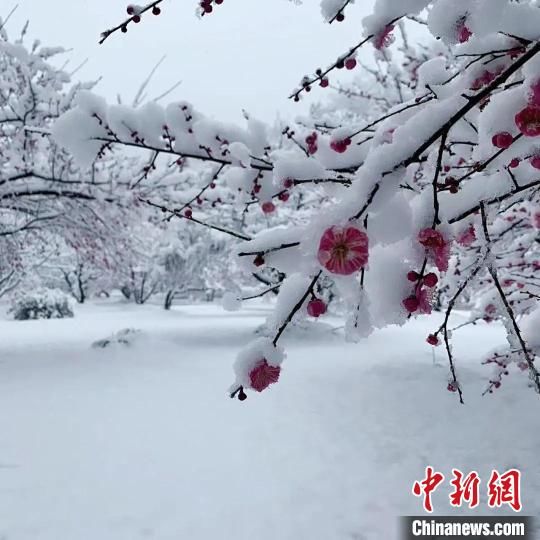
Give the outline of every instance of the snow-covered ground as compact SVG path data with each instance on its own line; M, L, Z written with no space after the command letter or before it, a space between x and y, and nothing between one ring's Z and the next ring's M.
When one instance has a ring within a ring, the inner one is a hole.
M339 332L320 322L285 339L288 356L279 383L243 403L227 398L226 391L233 378L231 365L237 350L248 341L269 310L262 303L231 314L214 305L180 306L167 313L158 306L132 306L111 302L78 307L75 319L33 322L0 321L0 538L4 540L290 540L390 540L396 537L398 515L421 514L421 502L410 493L413 481L421 479L427 464L449 476L452 468L477 471L486 481L492 468L502 471L515 466L523 470L523 514L540 515L539 398L527 386L526 377L514 372L496 394L480 397L490 371L477 362L481 353L505 340L499 326L460 330L455 341L466 405L460 406L455 395L446 390L447 367L443 349L437 349L436 363L424 338L436 325L439 315L381 331L359 345L345 344ZM91 349L89 344L127 326L144 330L131 347ZM447 482L434 497L436 513L449 514ZM477 513L488 515L484 497ZM336 327L339 319L326 318Z

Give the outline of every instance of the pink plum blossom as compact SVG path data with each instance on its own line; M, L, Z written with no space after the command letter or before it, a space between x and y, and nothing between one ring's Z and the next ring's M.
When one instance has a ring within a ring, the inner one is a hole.
M329 272L342 275L351 275L367 265L368 259L368 237L365 232L353 226L341 227L334 226L326 230L321 237L318 253L318 259L321 265L325 267Z
M416 296L418 300L418 312L424 314L430 314L432 310L433 293L433 289L423 288L419 288L416 293Z
M472 35L472 33L465 23L464 19L459 22L457 29L457 38L459 43L464 43L468 41Z
M540 135L540 107L532 106L528 106L515 115L515 122L521 133L528 137L535 137Z
M477 90L490 83L502 72L502 68L496 68L493 72L488 70L484 71L483 74L476 78L473 82L471 86L471 90Z
M394 25L387 25L377 34L373 38L373 45L377 50L381 50L389 45L393 42L394 38L391 34L394 28Z
M310 316L317 318L324 314L326 312L327 308L326 304L322 300L318 299L313 299L308 303L307 307L307 311Z
M251 371L249 375L252 388L258 392L261 392L270 385L275 383L278 381L281 369L279 366L275 366L269 365L266 359L262 359Z
M540 169L540 155L535 155L531 157L529 161L532 167L536 169Z
M267 214L271 213L275 211L275 206L273 202L269 201L265 202L264 202L261 207L263 212L266 214Z
M492 137L492 143L495 147L503 149L509 148L513 144L513 139L512 135L508 132L499 132Z
M432 260L440 272L443 272L447 270L450 256L450 244L439 231L431 228L426 228L419 232L418 236L418 240L426 249L428 255Z
M346 139L330 141L330 145L331 149L338 153L343 153L347 150L348 146L352 143L350 138L344 138Z
M427 288L417 287L412 295L403 300L402 304L408 313L413 313L417 312L423 314L430 314L432 310L433 289Z

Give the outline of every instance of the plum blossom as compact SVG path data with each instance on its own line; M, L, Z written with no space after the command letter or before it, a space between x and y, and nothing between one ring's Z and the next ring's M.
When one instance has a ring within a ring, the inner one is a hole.
M270 201L266 201L268 202L264 202L261 206L263 213L267 214L271 213L275 211L275 204Z
M495 305L490 303L490 304L486 305L484 309L484 315L483 319L488 323L494 321L495 319L494 317L497 311Z
M456 239L457 243L462 246L467 247L473 244L476 239L476 235L475 230L473 225L470 225L468 229L459 234Z
M536 169L540 169L540 155L534 155L530 158L529 162L532 167Z
M466 24L466 18L464 17L458 21L457 30L457 39L459 43L464 43L468 41L472 35L472 33Z
M516 124L522 134L528 137L535 137L540 135L540 107L532 106L528 106L515 115L515 121Z
M313 299L308 303L307 307L307 311L310 316L317 318L324 314L327 310L327 306L322 300L318 299Z
M416 293L416 296L418 300L418 312L424 314L430 314L432 311L433 289L423 288L419 288Z
M309 155L312 155L316 153L318 149L317 138L318 136L316 132L312 132L311 134L307 136L305 140L308 147L307 150Z
M351 275L367 265L368 259L368 237L366 233L357 228L352 226L342 227L335 226L326 230L321 238L318 253L318 259L321 265L325 267L331 273L343 275Z
M331 149L338 153L344 153L347 149L351 143L351 139L349 138L344 138L346 139L338 140L334 140L330 142L330 145Z
M491 71L487 70L483 72L481 76L477 77L473 82L471 86L471 90L478 90L484 86L489 84L502 72L502 68L496 68L495 71Z
M450 244L439 231L431 228L426 228L419 232L418 236L418 240L426 249L427 254L432 260L440 272L448 271L448 266L450 254Z
M508 132L499 132L492 137L492 143L495 147L503 149L509 148L513 144L513 139L512 135Z
M269 365L266 359L262 359L249 373L250 383L251 387L258 392L261 392L271 385L277 382L279 378L281 369L279 366L275 366Z
M388 25L384 27L385 28L373 37L373 45L377 50L381 50L389 45L393 42L394 38L391 34L394 28L394 25Z
M417 312L421 314L430 314L432 310L433 289L418 286L412 295L403 300L403 305L407 312L412 313L410 314Z
M438 282L438 278L436 274L434 273L428 273L428 274L424 276L423 281L424 285L430 288L432 288L436 286Z

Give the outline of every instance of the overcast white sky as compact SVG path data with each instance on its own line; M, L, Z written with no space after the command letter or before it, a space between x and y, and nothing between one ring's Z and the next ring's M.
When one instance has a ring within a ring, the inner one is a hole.
M288 113L300 110L286 99L303 75L330 62L361 37L361 17L369 12L374 0L362 0L348 10L346 22L329 25L323 22L319 8L319 0L305 0L303 5L297 6L287 0L227 0L210 16L199 19L195 16L196 0L164 0L162 16L147 15L139 26L131 25L129 33L112 36L102 45L98 45L98 38L101 31L120 22L125 15L126 0L0 0L0 14L5 16L16 3L19 7L7 26L9 32L15 35L26 19L30 20L30 36L40 38L45 45L59 45L74 49L70 55L73 67L86 58L89 62L79 74L82 79L92 79L100 75L104 77L97 90L112 101L118 92L126 99L131 99L140 83L163 54L168 56L151 86L151 98L181 79L183 83L170 99L188 99L203 113L226 120L240 118L242 107L261 119L272 120L278 110Z

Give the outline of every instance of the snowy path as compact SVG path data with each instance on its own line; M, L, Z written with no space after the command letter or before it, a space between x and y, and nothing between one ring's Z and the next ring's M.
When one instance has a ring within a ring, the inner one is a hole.
M0 322L0 539L5 540L249 540L393 540L399 514L420 514L420 503L409 491L428 463L449 476L452 467L478 471L485 479L494 467L502 471L517 465L523 472L524 514L540 515L539 398L526 387L526 378L514 373L497 395L480 398L490 369L478 365L477 356L504 339L500 329L484 325L480 331L460 330L456 347L467 405L460 407L455 396L445 390L446 365L442 349L437 351L442 366L434 366L430 349L423 341L436 322L428 319L379 332L360 345L343 344L340 335L322 339L329 329L321 324L288 338L288 357L280 382L262 395L250 395L245 404L228 399L225 392L232 379L231 363L238 348L245 344L267 311L263 305L229 315L216 306L181 306L168 314L155 306L141 307L102 304L82 307L73 320L38 322ZM90 343L126 326L144 329L145 335L130 349L91 350ZM433 499L439 514L449 513L446 486ZM478 513L489 513L483 503Z

